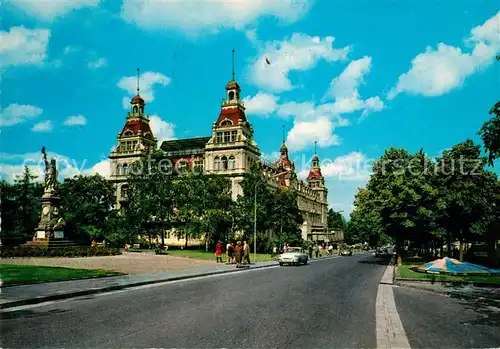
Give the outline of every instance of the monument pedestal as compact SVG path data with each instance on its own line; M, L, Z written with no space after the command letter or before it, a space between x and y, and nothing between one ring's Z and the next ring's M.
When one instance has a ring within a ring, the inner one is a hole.
M35 231L32 241L27 242L24 246L43 247L47 248L56 246L61 247L74 246L76 244L66 239L65 232L64 230L66 225L64 220L60 215L59 208L60 198L52 191L46 190L42 197L42 208L40 221Z

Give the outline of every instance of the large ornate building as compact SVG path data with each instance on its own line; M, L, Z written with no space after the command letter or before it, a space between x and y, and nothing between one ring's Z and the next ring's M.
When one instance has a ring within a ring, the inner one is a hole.
M281 145L279 158L273 163L264 161L254 138L254 129L246 118L244 105L241 99L241 88L234 78L226 85L226 98L222 101L220 114L212 126L212 136L165 141L159 147L170 161L168 165L177 168L201 166L205 173L222 175L230 178L232 183L232 197L235 201L243 192L241 185L245 172L254 164L259 164L263 175L267 180L268 186L276 188L284 185L297 193L298 205L303 217L302 236L304 240L321 240L327 229L327 214L328 208L327 191L316 154L312 160L312 166L305 182L297 178L294 164L289 158L285 142ZM157 147L157 140L154 136L149 124L149 119L145 111L145 100L140 96L138 87L136 96L131 99L131 109L127 114L125 126L118 134L116 146L109 156L111 164L111 180L116 186L118 203L126 200L128 188L127 175L132 163L142 158ZM181 240L167 235L167 244L184 244Z

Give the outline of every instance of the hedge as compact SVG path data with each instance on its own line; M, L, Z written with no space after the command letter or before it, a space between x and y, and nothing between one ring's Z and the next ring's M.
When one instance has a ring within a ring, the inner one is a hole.
M120 249L116 248L94 247L76 247L54 248L31 247L21 246L22 247L10 248L4 248L0 249L0 258L21 257L78 257L101 256L121 255Z

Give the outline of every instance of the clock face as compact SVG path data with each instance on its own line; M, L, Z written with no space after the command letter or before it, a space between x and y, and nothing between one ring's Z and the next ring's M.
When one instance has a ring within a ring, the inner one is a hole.
M42 211L42 212L44 215L48 215L49 211L49 207L45 206Z

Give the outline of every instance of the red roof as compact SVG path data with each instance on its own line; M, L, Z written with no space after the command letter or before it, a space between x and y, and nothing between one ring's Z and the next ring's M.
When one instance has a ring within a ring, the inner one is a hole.
M216 121L217 126L221 126L221 124L225 119L230 120L233 124L234 125L238 125L240 119L242 121L247 121L246 116L244 111L237 107L233 107L235 108L227 108L221 109L220 115L219 116L217 122Z
M312 169L311 169L307 178L307 180L316 179L320 179L322 178L321 169L319 168L314 168Z
M289 167L291 166L291 162L288 157L289 156L284 156L282 157L281 157L274 162L274 165L280 165L278 164L282 163L284 167Z
M141 130L143 135L149 132L153 137L153 135L151 129L148 123L143 120L137 119L131 119L133 120L128 120L121 133L121 136L126 135L124 134L128 131L132 131L133 135L137 135L139 130Z

